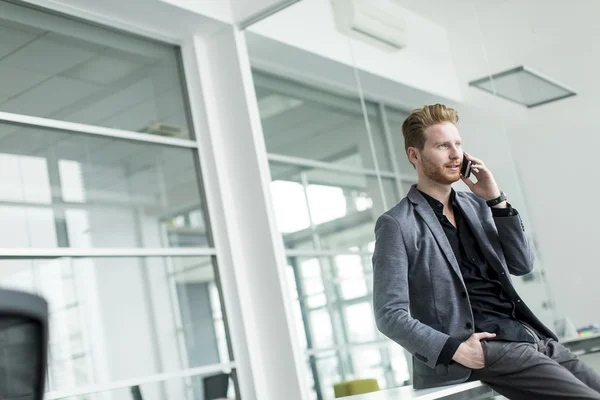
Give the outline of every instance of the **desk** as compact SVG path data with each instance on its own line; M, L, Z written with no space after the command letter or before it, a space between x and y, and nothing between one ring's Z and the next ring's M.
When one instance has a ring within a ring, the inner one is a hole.
M589 353L594 353L600 351L600 334L595 334L591 335L564 339L559 342L562 344L574 353L579 355Z
M408 386L364 394L346 397L341 399L356 400L414 400L412 399L425 400L441 399L452 400L483 399L493 398L493 390L478 381L466 383L446 386L428 389L414 390L412 386Z

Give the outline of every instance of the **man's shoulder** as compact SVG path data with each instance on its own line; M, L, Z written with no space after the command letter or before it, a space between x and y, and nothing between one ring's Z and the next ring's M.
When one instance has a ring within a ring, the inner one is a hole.
M391 218L395 220L400 223L408 218L412 215L414 215L414 206L408 198L404 197L401 201L381 215L379 219Z

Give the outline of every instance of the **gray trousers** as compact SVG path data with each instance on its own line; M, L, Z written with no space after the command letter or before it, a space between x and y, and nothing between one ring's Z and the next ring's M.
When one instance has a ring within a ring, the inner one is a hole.
M473 371L471 380L480 380L502 395L512 400L561 399L566 400L591 399L600 400L600 375L578 358L561 344L551 339L536 340L536 343L498 341L492 340L481 341L485 358L485 368Z

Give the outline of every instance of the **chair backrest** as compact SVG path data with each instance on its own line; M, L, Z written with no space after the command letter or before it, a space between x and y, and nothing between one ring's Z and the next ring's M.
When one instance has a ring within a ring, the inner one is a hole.
M0 399L7 400L42 400L44 395L47 359L48 327L48 306L43 298L27 293L0 289L0 353L4 354L0 359Z
M204 394L204 400L209 400L222 399L227 397L228 388L229 384L229 374L223 373L213 375L211 376L207 376L203 378Z
M131 387L130 390L132 398L132 400L143 400L143 396L139 385L138 385Z

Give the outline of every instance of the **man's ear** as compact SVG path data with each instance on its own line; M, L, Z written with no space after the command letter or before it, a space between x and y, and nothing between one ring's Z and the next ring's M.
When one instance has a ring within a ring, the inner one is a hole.
M420 158L420 155L417 149L416 148L411 146L411 147L408 148L407 151L408 158L411 163L416 166L417 162Z

